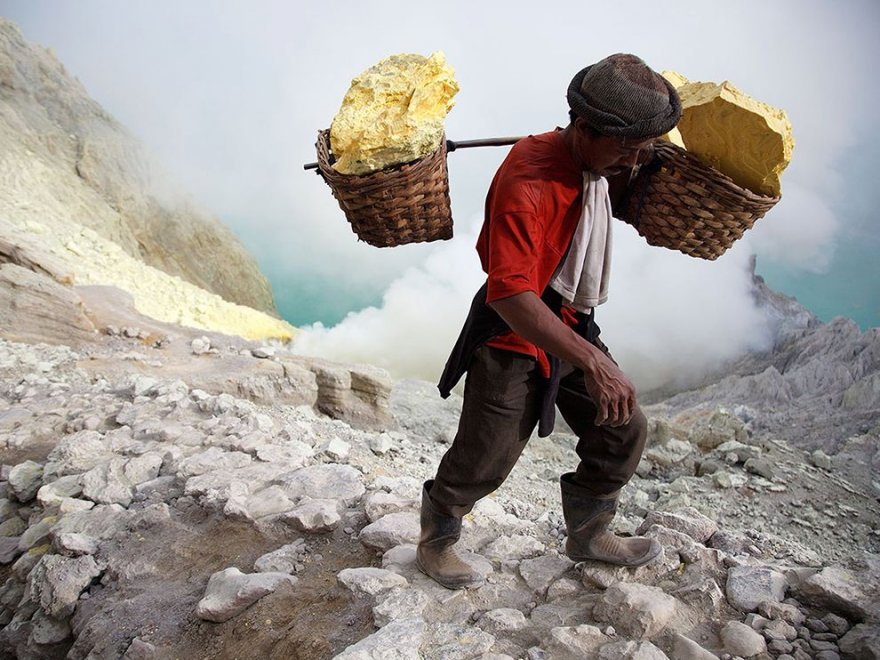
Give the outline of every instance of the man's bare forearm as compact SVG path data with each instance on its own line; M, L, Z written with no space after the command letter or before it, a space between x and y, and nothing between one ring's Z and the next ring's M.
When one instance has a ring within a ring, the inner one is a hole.
M581 369L585 375L584 383L597 408L596 424L618 426L629 421L635 408L635 388L614 362L599 349L578 335L552 312L534 292L527 292L489 303L491 307L497 312L516 334L555 356Z

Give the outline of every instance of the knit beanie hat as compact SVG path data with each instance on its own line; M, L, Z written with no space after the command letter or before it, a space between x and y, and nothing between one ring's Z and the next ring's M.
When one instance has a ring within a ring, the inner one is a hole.
M673 86L663 77L649 68L643 60L631 54L615 54L581 70L572 80L568 89L567 97L570 108L600 134L610 136L645 139L661 135L674 128L681 116L681 105L679 97Z

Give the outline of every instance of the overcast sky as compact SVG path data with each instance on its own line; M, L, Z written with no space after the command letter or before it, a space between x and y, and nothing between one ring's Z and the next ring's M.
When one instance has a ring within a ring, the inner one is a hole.
M234 229L256 254L275 284L309 280L333 300L377 296L393 282L397 291L416 279L424 290L450 271L471 273L467 281L445 285L452 302L438 341L445 353L449 334L457 332L460 310L480 278L472 245L487 187L505 149L467 150L449 156L456 238L447 243L379 250L356 241L324 182L301 167L313 158L316 131L329 125L353 76L392 53L443 50L462 87L446 125L449 138L462 139L543 132L566 122L565 90L573 73L612 52L635 52L656 69L673 69L693 80L730 81L755 98L788 111L796 141L793 163L782 178L783 199L730 254L711 264L645 245L625 227L619 230L611 301L603 318L627 340L634 323L648 323L654 339L636 355L649 354L655 341L675 349L691 345L693 333L667 337L654 326L698 324L703 338L723 331L738 316L751 323L744 270L750 253L793 269L827 270L838 238L856 232L877 235L878 222L865 214L845 215L854 195L865 201L858 208L877 208L874 178L848 164L879 152L875 126L879 97L876 81L880 4L872 0L839 2L791 1L544 2L507 1L379 2L178 1L122 2L107 0L0 0L0 13L19 24L27 40L51 47L96 100L144 141L181 185ZM702 307L693 319L684 310L695 296ZM386 310L386 326L395 325L400 315Z

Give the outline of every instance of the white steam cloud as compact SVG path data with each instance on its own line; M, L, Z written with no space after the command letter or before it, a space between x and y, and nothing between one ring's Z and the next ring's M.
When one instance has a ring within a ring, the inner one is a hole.
M597 319L616 359L642 391L673 381L685 382L749 349L764 347L769 339L768 326L752 300L748 247L738 246L713 263L694 259L673 251L649 246L626 224L615 222L614 270L609 303L597 309ZM350 314L339 324L329 329L319 324L303 329L294 346L296 352L350 362L364 362L386 367L396 378L413 377L436 382L466 316L470 301L484 280L474 248L480 218L474 218L467 232L459 233L453 241L442 245L420 266L410 268L387 289L381 305Z
M102 105L139 137L196 200L212 210L255 251L265 270L293 281L320 278L330 290L385 291L381 306L352 313L335 328L310 327L299 342L299 351L384 365L396 375L436 379L482 276L472 244L485 193L503 152L478 149L449 157L454 217L473 219L451 242L378 250L356 241L325 184L302 170L302 162L313 160L316 131L328 126L352 77L390 53L444 51L462 86L445 128L452 139L538 133L566 121L564 90L576 69L613 52L636 52L657 69L674 69L693 80L733 82L749 95L789 112L796 142L792 165L782 178L783 200L732 251L710 264L647 245L630 230L619 224L610 302L598 311L603 334L618 360L642 388L697 372L763 340L762 324L749 296L748 255L754 249L759 259L815 271L827 268L846 223L840 209L843 195L864 194L866 173L845 171L856 140L853 126L872 126L880 92L871 82L880 53L880 5L874 0L852 0L843 12L837 5L810 0L746 1L723 5L687 0L614 6L592 1L562 2L551 11L535 12L534 3L508 1L416 3L393 0L315 5L265 0L254 6L229 0L115 3L104 0L6 0L2 14L20 25L26 39L50 47ZM857 148L877 150L876 137L869 133Z

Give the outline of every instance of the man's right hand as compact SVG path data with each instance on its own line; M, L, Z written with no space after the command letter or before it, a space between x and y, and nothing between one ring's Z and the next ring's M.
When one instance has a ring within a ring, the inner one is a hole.
M561 321L534 292L528 292L494 301L490 305L518 335L559 358L584 370L586 390L598 408L595 424L600 425L620 426L628 422L634 413L636 402L635 388L615 363L601 350L578 335Z
M636 392L632 383L609 357L597 350L593 368L584 368L584 378L586 390L597 407L597 415L594 423L599 426L604 425L615 427L628 423L634 413L636 404Z

